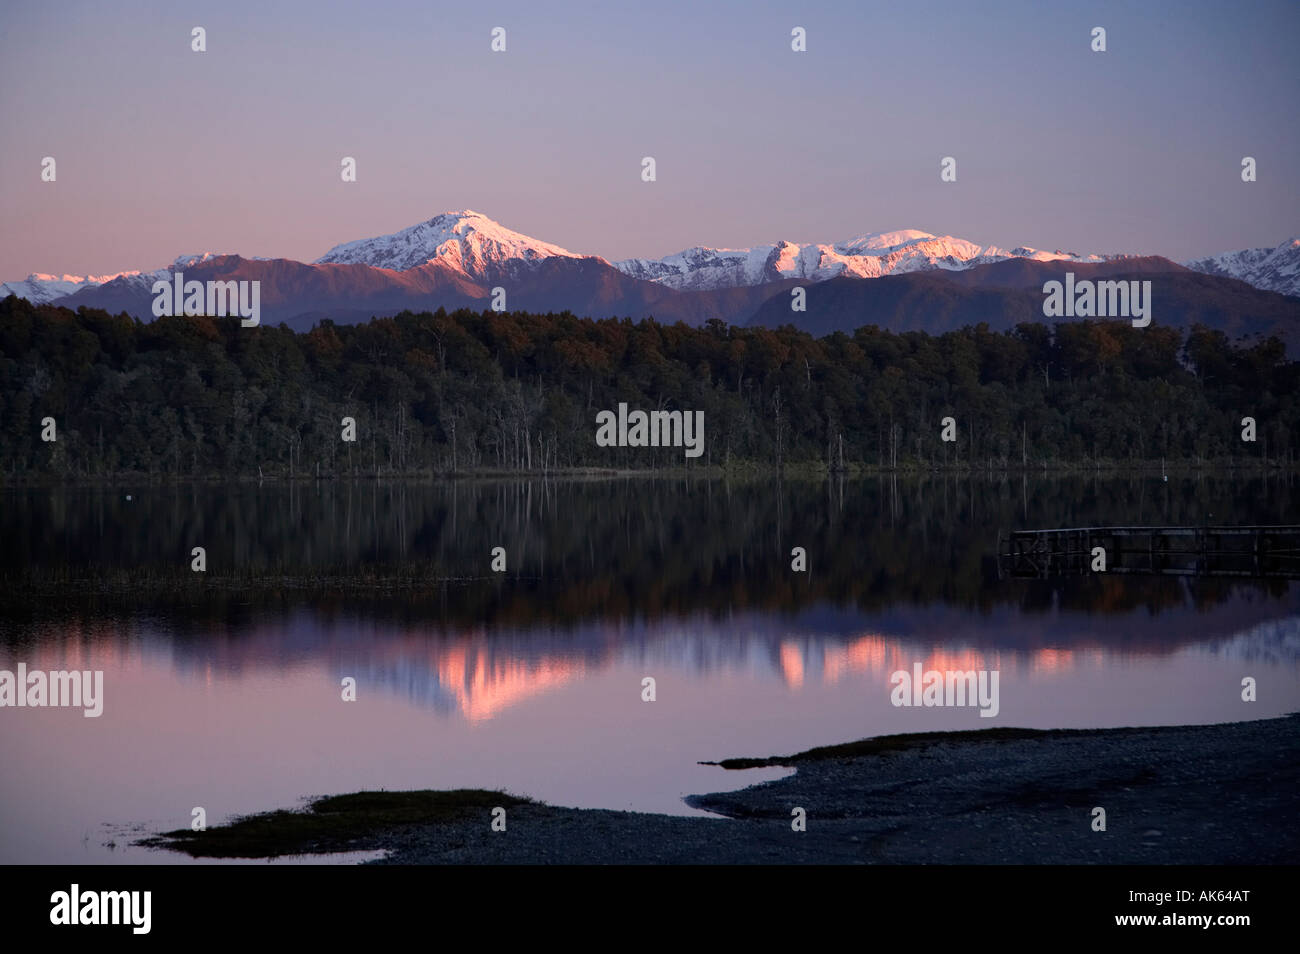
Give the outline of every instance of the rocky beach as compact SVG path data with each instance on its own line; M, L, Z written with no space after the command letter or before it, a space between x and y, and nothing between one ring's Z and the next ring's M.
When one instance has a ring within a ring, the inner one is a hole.
M725 760L718 764L741 773L748 767L780 765L795 769L789 776L730 792L690 796L686 802L720 817L691 817L558 807L492 791L365 793L315 800L303 811L267 813L198 833L183 830L149 839L146 843L203 857L262 857L337 851L381 850L383 864L1295 864L1300 855L1300 714L1281 718L1215 725L1083 730L1012 729L888 736L782 756ZM504 830L493 830L494 807L505 808ZM806 815L805 830L795 830L799 808ZM1098 830L1097 807L1105 810L1105 830Z

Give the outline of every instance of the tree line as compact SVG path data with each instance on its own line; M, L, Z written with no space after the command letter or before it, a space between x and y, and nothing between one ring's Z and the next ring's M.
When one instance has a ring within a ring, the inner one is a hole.
M594 468L801 468L840 471L1176 465L1292 466L1300 414L1300 368L1277 339L1235 344L1218 331L1087 320L1050 325L1027 323L997 334L983 324L937 335L865 327L818 338L795 328L739 328L714 319L699 327L642 320L466 310L409 313L348 326L324 320L307 333L269 326L242 328L237 318L171 317L147 322L98 310L37 306L12 296L0 301L0 474L9 479L148 477L304 477L434 475L498 472L541 473ZM597 447L595 415L622 402L634 409L704 411L705 454L688 462L679 448ZM955 442L940 439L944 417L953 417ZM355 441L343 441L344 417L355 420ZM1254 442L1241 440L1246 416L1254 420ZM50 418L57 439L42 440Z

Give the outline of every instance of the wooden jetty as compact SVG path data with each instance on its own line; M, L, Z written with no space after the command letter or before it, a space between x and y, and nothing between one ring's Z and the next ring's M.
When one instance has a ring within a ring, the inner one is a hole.
M1300 579L1300 525L1273 526L1201 527L1158 527L1146 526L1074 528L1043 530L1012 530L1006 536L998 534L998 574L1001 579L1040 579L1093 573L1094 547L1105 548L1106 573L1154 575Z

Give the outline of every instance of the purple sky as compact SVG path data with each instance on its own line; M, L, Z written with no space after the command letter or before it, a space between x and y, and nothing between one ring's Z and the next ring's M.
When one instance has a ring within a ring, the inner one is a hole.
M313 260L337 243L398 230L443 211L473 208L538 239L609 258L658 257L695 244L738 247L784 240L832 242L868 232L914 228L1010 247L1158 253L1178 260L1240 247L1272 246L1300 232L1300 57L1300 4L1256 2L1047 5L1035 2L976 4L753 3L618 5L371 3L58 3L6 0L0 15L0 281L35 272L100 273L162 266L181 254L209 251ZM358 160L358 182L342 183L338 165L345 154ZM958 182L939 182L942 156L958 158ZM1089 51L1093 26L1108 30L1108 53ZM1240 160L1257 158L1259 181L1241 183ZM790 51L793 26L807 28L808 53ZM658 182L640 181L640 159L656 157ZM207 53L190 51L191 27L207 29ZM57 183L39 181L43 156L57 159ZM488 49L493 26L507 28L507 52Z

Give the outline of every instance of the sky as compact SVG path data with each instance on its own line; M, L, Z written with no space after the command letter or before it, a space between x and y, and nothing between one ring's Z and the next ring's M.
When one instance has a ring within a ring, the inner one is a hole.
M1161 254L1177 261L1237 248L1273 246L1300 233L1300 4L1293 2L1070 3L660 2L648 4L366 2L78 2L5 0L0 11L0 281L34 272L92 274L161 267L181 255L206 251L313 261L338 243L397 231L445 211L474 209L537 239L608 258L659 257L693 246L743 247L779 241L834 242L871 232L917 229L1008 247ZM957 159L957 182L940 181L940 160ZM1243 156L1257 159L1258 181L1241 182ZM1089 49L1096 25L1107 29L1107 52ZM806 29L807 52L791 51L791 29ZM340 162L355 157L358 181L343 183ZM206 29L207 52L190 50L194 26ZM40 181L45 156L56 158L57 181ZM506 52L491 52L491 30L506 29ZM656 182L640 178L645 155L656 158Z

